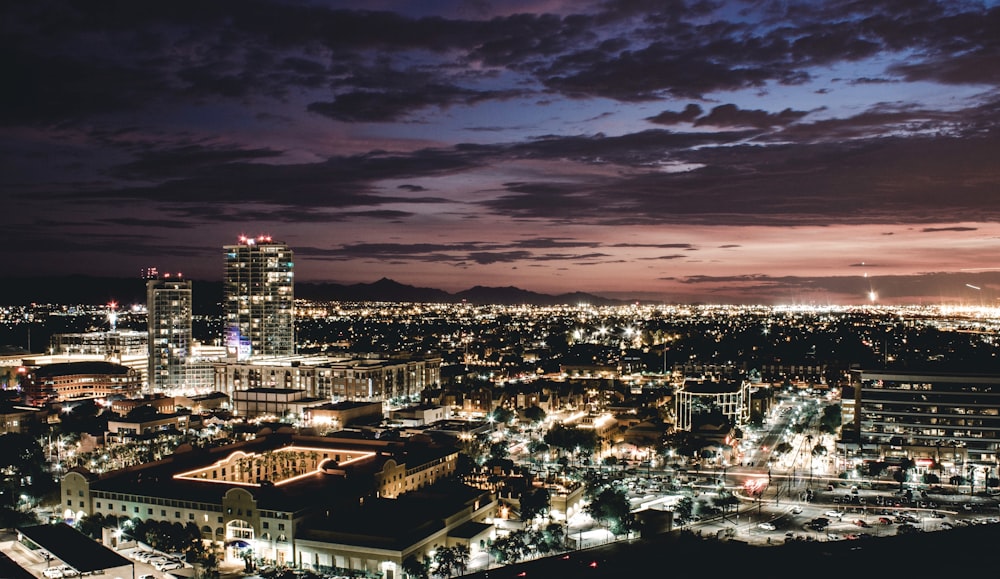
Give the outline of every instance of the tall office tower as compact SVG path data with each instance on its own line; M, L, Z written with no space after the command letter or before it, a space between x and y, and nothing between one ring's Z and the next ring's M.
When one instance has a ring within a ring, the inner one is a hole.
M294 325L293 253L285 243L272 240L268 235L251 238L241 236L238 244L225 246L224 306L227 326L227 350L229 356L244 360L251 357L291 355L295 353Z
M193 312L192 285L190 281L165 274L164 278L147 281L148 342L149 346L148 377L150 389L154 391L175 391L186 386L186 366L192 350L192 316Z

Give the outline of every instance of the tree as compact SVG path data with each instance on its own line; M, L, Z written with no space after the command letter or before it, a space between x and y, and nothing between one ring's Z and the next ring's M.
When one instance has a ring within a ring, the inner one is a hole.
M420 559L412 554L406 557L402 562L402 569L408 576L414 579L428 579L431 560L427 558Z
M517 530L504 537L500 537L491 543L489 548L490 554L498 563L507 564L515 562L526 554L528 550L527 543L527 533L523 530Z
M454 565L459 575L464 575L471 558L471 553L468 544L459 544L452 547L454 554Z
M611 486L604 489L585 507L586 512L593 518L607 525L614 534L623 534L631 529L632 523L629 500L626 493L623 489Z
M525 408L522 413L526 420L527 420L533 424L541 422L546 418L546 412L537 406L530 406L532 407Z
M543 537L549 548L551 550L561 549L564 545L566 536L566 531L564 526L555 522L547 524L543 531Z
M436 574L445 577L450 577L453 573L456 567L456 561L457 555L453 547L441 547L436 550L433 559L436 566Z
M550 494L549 489L543 488L526 489L520 496L520 511L522 520L527 523L533 520L536 516L545 514L549 511Z
M690 497L684 496L675 505L673 511L680 518L685 519L689 519L693 511L694 503Z
M495 423L504 424L508 424L516 417L512 410L502 407L496 407L490 415Z
M588 454L593 452L598 447L598 441L596 433L592 430L569 427L559 424L554 427L547 432L544 437L544 441L548 444L569 451L574 451L578 448Z
M732 506L738 505L739 501L738 497L737 497L726 489L724 489L719 492L717 497L712 499L713 506L721 509L724 513L728 513Z

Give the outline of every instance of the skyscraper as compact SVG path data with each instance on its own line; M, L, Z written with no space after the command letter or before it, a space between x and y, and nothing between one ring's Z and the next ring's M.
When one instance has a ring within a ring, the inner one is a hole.
M191 355L192 347L192 321L193 307L191 282L167 275L162 279L147 280L148 343L149 347L148 372L149 388L154 391L171 391L186 386L186 365Z
M293 253L285 243L272 240L268 235L251 238L241 236L237 244L224 246L225 255L224 305L227 327L227 348L230 356L243 360L253 356L282 356L295 354L294 328Z

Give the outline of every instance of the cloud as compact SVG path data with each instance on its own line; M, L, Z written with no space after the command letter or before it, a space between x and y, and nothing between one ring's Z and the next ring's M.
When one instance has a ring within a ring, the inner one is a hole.
M762 129L778 126L784 126L796 121L809 113L805 111L794 111L787 108L777 113L771 113L761 110L743 110L732 104L715 106L709 114L698 118L694 122L694 126L745 127L754 127Z
M703 109L698 104L690 103L685 106L684 110L679 112L669 111L664 111L652 117L646 119L654 124L671 125L682 123L688 123L692 122L703 113Z
M920 231L927 233L946 232L959 232L976 231L979 229L975 227L956 226L952 227L932 227L924 228Z

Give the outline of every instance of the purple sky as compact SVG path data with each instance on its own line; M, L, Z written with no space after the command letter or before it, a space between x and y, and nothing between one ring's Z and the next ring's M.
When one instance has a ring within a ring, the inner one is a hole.
M221 279L223 246L243 235L268 234L293 246L298 281L371 282L386 276L403 283L455 291L476 285L513 286L548 293L578 291L680 302L869 303L935 303L947 301L995 305L1000 288L1000 9L996 0L694 1L479 0L355 1L178 0L163 2L6 2L0 20L3 84L0 99L0 208L5 212L1 266L9 277L65 273L132 276L149 265L198 279Z

